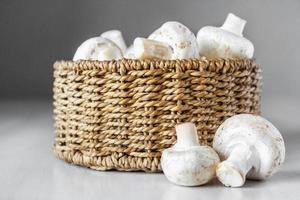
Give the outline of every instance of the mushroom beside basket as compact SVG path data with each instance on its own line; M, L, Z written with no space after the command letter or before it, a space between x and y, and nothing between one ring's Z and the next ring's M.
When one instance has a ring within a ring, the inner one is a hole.
M124 59L112 61L59 61L54 63L54 100L55 134L54 151L57 157L68 162L92 168L98 170L106 170L113 169L127 171L141 171L154 172L161 171L160 160L162 151L174 144L176 140L175 125L184 122L192 122L196 124L199 140L203 144L211 145L216 129L227 118L240 113L260 114L260 90L261 70L254 60L244 59L224 59L208 60L204 59L170 60L140 60Z

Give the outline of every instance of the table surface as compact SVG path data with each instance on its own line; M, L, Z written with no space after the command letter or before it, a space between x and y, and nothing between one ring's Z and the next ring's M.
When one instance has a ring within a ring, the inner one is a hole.
M53 130L52 107L50 102L34 101L6 101L0 102L0 199L65 199L98 199L146 199L163 199L167 200L186 199L257 199L273 199L300 199L300 123L298 117L300 113L299 103L294 100L278 100L263 104L265 116L279 126L286 143L286 161L278 173L266 181L247 181L243 188L227 188L223 186L216 180L207 185L199 187L183 187L170 184L162 173L124 172L110 171L102 172L81 167L66 163L56 158L52 152L52 147L54 136Z

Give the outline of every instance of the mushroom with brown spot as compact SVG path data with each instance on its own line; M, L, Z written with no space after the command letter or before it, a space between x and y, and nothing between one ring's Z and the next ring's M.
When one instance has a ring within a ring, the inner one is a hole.
M180 23L175 21L171 21L165 23L158 29L151 34L148 38L149 39L158 41L169 45L172 49L172 55L171 59L182 59L195 58L199 58L199 50L196 38L194 34L187 27Z

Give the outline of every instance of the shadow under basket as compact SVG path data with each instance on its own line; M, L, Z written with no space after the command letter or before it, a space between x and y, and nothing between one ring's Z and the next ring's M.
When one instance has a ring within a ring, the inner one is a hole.
M211 145L216 129L225 119L239 113L247 113L260 114L260 90L261 70L254 60L219 59L215 60L198 59L176 60L139 60L123 59L116 61L59 61L54 63L54 100L55 136L54 151L57 157L71 163L92 168L98 170L106 170L113 169L127 171L143 171L154 172L161 171L160 160L161 152L176 143L175 125L182 122L192 122L196 124L200 143Z

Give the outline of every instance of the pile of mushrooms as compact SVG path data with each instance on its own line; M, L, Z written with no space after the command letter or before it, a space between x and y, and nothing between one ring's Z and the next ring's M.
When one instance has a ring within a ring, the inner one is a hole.
M191 123L186 123L180 124L175 127L177 136L177 143L172 147L163 151L161 159L161 165L164 173L168 180L178 185L189 186L193 186L205 184L215 177L215 173L220 182L229 187L239 187L244 185L246 178L259 180L268 178L278 170L279 166L283 163L285 155L285 148L283 139L279 131L267 120L259 116L248 114L239 114L225 120L217 130L213 142L213 149L207 146L203 146L199 145L197 137L197 131L195 125ZM219 160L219 155L222 161Z
M242 33L246 23L246 21L231 13L230 13L221 27L206 26L199 30L197 37L185 26L179 22L173 21L164 23L161 27L156 30L147 38L139 37L135 39L132 45L127 48L121 32L118 30L112 30L102 33L100 36L88 39L79 46L73 58L74 61L81 60L97 60L101 61L106 60L116 60L124 58L129 59L164 59L168 60L193 58L196 59L201 57L214 58L253 58L254 49L253 45L250 41L243 37Z

